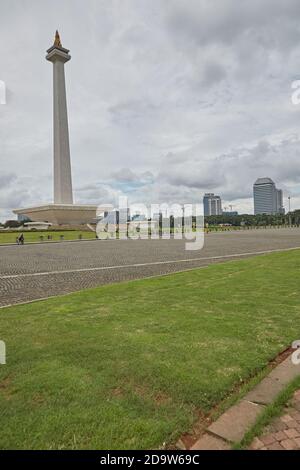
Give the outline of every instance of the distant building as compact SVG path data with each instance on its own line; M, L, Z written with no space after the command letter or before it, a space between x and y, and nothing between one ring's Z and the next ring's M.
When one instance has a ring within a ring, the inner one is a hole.
M31 222L31 219L29 217L25 215L19 214L17 218L18 222L22 223L25 222Z
M148 220L144 214L141 214L137 213L133 215L131 219L132 221L143 222L141 221L146 221Z
M277 189L275 184L271 178L266 177L264 178L258 178L254 184L253 188L254 202L254 215L263 214L273 215L278 214L284 214L283 199L283 194L281 189Z
M24 222L24 227L21 227L20 230L21 230L24 228L28 230L49 230L49 229L52 225L51 223L41 222L26 222L25 224Z
M204 196L203 200L204 208L204 216L218 215L222 215L222 202L220 196L213 195L215 194L213 193L206 193Z
M98 221L102 224L113 224L111 225L118 224L126 224L129 222L130 218L130 212L129 208L121 208L123 209L115 210L115 209L103 212L103 216L98 217Z
M284 214L285 212L285 210L283 204L283 191L281 189L277 189L277 209L280 214Z
M238 216L238 211L228 211L230 212L226 211L226 212L223 211L222 215L229 216Z

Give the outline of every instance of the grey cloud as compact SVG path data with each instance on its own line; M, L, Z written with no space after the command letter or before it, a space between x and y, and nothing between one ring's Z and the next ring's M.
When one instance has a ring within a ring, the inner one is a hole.
M0 191L4 189L8 186L16 179L16 175L12 173L6 174L1 174L0 172Z
M52 74L50 65L44 60L45 50L51 45L55 28L60 28L63 44L71 50L72 60L66 67L72 162L75 195L77 202L112 202L127 191L135 201L200 201L205 190L217 191L228 201L251 212L252 182L259 176L270 176L292 196L297 204L300 181L298 163L300 133L298 128L300 108L291 104L291 83L299 74L300 58L299 27L300 4L298 0L254 0L250 2L233 0L167 0L163 2L150 2L146 0L113 0L109 2L68 0L27 1L11 0L1 4L0 35L1 80L5 81L11 94L6 106L0 106L0 219L4 219L15 205L28 205L52 200Z
M293 46L293 31L297 26L297 18L300 12L300 6L298 0L292 0L285 2L278 0L253 0L249 2L238 2L234 0L208 0L191 0L187 3L180 0L173 0L168 2L168 8L166 16L166 21L172 31L189 38L201 46L212 42L231 45L242 36L247 36L249 40L255 39L266 47L275 48L279 43L279 38L284 37L289 46ZM274 34L279 24L281 29L277 31L277 35L267 35L272 30Z
M136 173L129 168L123 168L115 172L113 172L111 176L113 180L121 182L140 182L140 183L152 181L154 177L154 175L149 171L143 172L139 174Z
M131 169L127 168L124 168L112 173L112 176L115 180L120 181L126 182L127 181L129 182L136 181L137 177L137 176Z
M0 211L15 208L21 207L25 203L29 204L32 200L32 195L31 190L25 187L24 182L15 180L17 179L12 179L10 183L0 187Z
M221 81L222 80L226 77L226 72L225 68L221 65L217 63L211 63L207 64L204 74L203 81L204 85L210 85L210 86Z
M4 194L0 194L0 209L2 210L14 208L22 207L23 203L27 201L28 199L28 195L27 191L23 190L19 190L17 194L14 190L10 191L9 191Z
M290 0L286 2L279 0L254 0L250 2L239 2L235 0L209 0L191 0L185 3L180 0L175 0L169 3L165 18L168 31L175 47L181 49L185 59L194 70L193 74L195 81L199 81L199 73L204 84L212 85L228 76L231 81L235 80L248 83L260 76L264 77L269 71L269 67L273 69L279 61L286 61L291 54L298 49L300 3L296 0ZM213 73L210 60L206 61L207 56L215 61L215 67L219 66L218 74Z
M173 185L180 185L187 188L198 188L202 193L212 189L218 192L228 200L246 199L252 196L252 186L258 175L269 176L274 179L279 187L283 187L289 192L296 192L300 181L300 168L299 164L300 140L286 139L276 144L272 144L265 140L260 142L252 148L240 148L234 149L229 153L207 160L202 157L197 160L193 152L186 152L182 155L182 159L171 162L170 155L166 156L166 165L160 174L159 179Z

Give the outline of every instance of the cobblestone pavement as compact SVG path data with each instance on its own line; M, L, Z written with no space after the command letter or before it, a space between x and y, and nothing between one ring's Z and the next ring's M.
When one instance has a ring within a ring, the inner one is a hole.
M300 389L294 395L290 403L286 407L281 417L274 419L261 436L255 438L250 447L251 450L300 450Z
M206 236L204 248L199 251L185 251L185 240L138 240L84 241L72 243L44 244L0 247L0 306L23 302L76 291L82 289L109 283L141 278L156 275L165 274L238 258L243 256L251 256L264 251L286 249L300 246L300 228L291 229L266 229L235 232L211 233Z

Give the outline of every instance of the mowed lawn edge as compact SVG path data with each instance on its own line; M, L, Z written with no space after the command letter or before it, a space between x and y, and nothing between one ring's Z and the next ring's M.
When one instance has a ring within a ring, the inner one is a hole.
M77 448L114 449L157 448L176 439L180 434L189 430L199 415L206 413L228 396L238 385L264 368L273 357L300 337L300 249L214 265L191 271L143 280L109 285L35 303L0 309L0 339L7 343L7 365L0 367L0 449L68 449Z
M49 230L39 231L23 231L21 230L16 232L9 232L5 233L0 231L0 245L16 244L16 240L19 235L23 233L25 240L25 244L43 243L60 242L62 236L65 241L74 241L79 240L80 235L84 239L92 240L96 238L96 234L92 231L82 230L83 231L75 230L61 230L53 231ZM48 236L52 238L48 241ZM43 238L41 241L41 236Z

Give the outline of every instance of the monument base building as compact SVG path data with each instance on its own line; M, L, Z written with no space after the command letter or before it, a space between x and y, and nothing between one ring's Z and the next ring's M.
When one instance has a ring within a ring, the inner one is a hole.
M18 215L27 216L32 222L43 222L55 225L83 225L92 223L95 221L96 217L97 206L91 205L61 204L46 204L44 205L21 209L16 209L12 212Z

